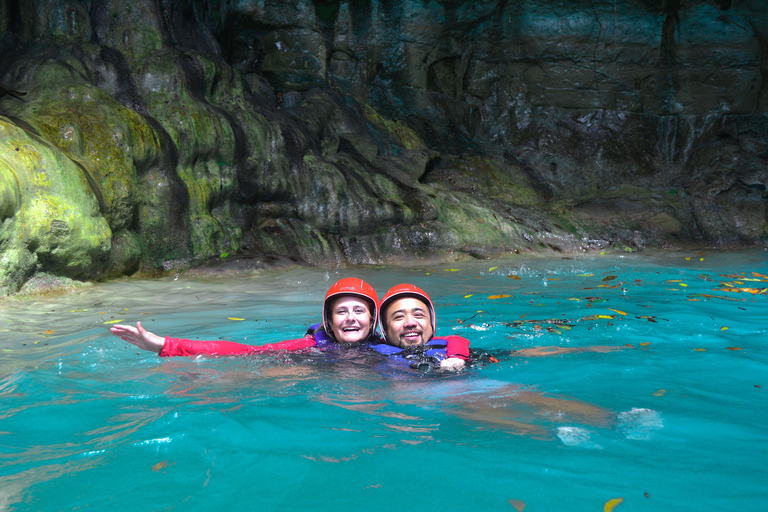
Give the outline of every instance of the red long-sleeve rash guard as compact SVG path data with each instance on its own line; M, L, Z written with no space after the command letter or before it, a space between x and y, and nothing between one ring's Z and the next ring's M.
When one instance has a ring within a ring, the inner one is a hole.
M161 357L206 355L219 356L254 354L280 350L295 351L316 346L317 343L312 335L308 335L302 338L257 346L222 340L214 340L210 341L182 339L166 337L164 346L159 354Z
M159 354L162 357L207 355L216 356L239 355L255 354L278 350L295 351L317 346L317 343L313 335L309 334L302 338L256 346L223 340L194 340L166 337L164 346ZM446 340L446 357L457 357L467 360L469 359L469 340L458 335L451 335L440 338Z
M469 340L463 337L456 335L450 335L439 338L446 339L446 358L457 357L466 360L470 360L470 351L469 353L470 344Z

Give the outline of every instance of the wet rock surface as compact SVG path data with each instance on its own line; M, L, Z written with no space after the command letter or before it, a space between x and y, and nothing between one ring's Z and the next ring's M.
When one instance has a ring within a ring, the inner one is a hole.
M101 2L0 0L0 296L15 292L36 275L88 280L125 274L176 272L207 261L209 270L235 257L236 268L294 264L324 266L492 257L510 253L564 253L611 249L754 246L768 241L768 84L768 12L760 0L597 0L586 5L557 1L277 1L207 2L150 0Z

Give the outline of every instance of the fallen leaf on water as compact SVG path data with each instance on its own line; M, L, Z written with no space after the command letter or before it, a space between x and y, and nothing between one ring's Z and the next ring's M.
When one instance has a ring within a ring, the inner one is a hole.
M687 287L689 286L685 283L680 283L679 287L680 286L683 287Z
M504 294L502 295L493 295L488 297L488 299L492 299L507 298L511 296L511 295Z
M608 308L608 309L617 313L621 315L627 315L627 313L622 311L611 308Z
M647 346L651 344L650 342L643 342L639 344L642 346Z
M229 320L236 321L241 321L246 320L243 318L238 318L232 317L228 317Z
M612 512L616 506L620 505L625 500L621 497L617 498L611 499L606 502L604 506L604 512Z
M701 352L706 351L706 349L700 348L696 348L692 350L697 351Z
M641 319L646 319L651 322L653 323L657 323L656 319L655 321L655 316L636 316L636 318Z
M152 466L152 471L156 472L167 467L169 462L165 461L161 461Z
M464 298L469 298L473 296L473 294L467 294L469 295L465 295Z
M721 331L725 331L729 329L729 327L725 326L724 326L720 328Z
M121 322L123 320L117 319L119 320L115 320L105 321L104 324L113 324Z
M444 269L444 271L453 272L458 271L461 269Z
M656 397L664 396L666 392L666 389L660 389L658 390L651 395L654 396L658 396Z
M624 345L627 347L630 347L634 348L635 347L631 344L628 343Z
M684 258L688 261L690 261L691 258L689 257Z
M514 507L517 512L521 512L525 509L526 505L523 501L514 499L511 499L507 502Z
M488 270L491 271L498 269L498 267L492 267Z
M46 334L52 334L56 331L54 329L51 329L43 331L45 335Z
M565 325L560 325L560 328L564 330L571 330L571 326Z
M742 299L736 298L723 296L708 294L695 294L691 296L692 298L697 297L711 298L715 298L733 301L743 301L746 299Z
M584 273L582 274L578 274L578 277L590 277L595 275L592 273Z
M600 314L602 315L596 315L597 318L602 319L612 319L615 317L612 315L604 315Z
M610 275L605 277L601 280L604 281L604 282L613 280L617 278L618 277L614 275Z
M515 275L508 275L507 277L511 279L518 280L522 279L519 276Z
M734 351L738 351L743 349L740 347L726 347L726 349Z
M577 301L581 301L581 299L577 298L570 298L566 300Z

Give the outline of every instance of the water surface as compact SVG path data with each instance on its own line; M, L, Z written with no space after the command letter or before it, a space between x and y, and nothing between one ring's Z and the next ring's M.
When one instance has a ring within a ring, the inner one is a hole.
M460 510L599 511L612 499L623 498L615 510L721 510L762 511L768 509L768 413L765 406L768 263L765 251L607 255L570 259L521 259L416 267L372 267L330 271L297 270L213 278L128 279L97 285L56 298L0 302L0 510L218 510L226 508L268 510ZM364 278L383 294L390 285L409 281L430 292L438 310L438 333L465 335L484 362L461 374L420 373L358 350L232 358L158 358L108 334L111 322L141 322L153 333L260 344L301 336L308 325L319 321L321 300L332 281L352 275Z

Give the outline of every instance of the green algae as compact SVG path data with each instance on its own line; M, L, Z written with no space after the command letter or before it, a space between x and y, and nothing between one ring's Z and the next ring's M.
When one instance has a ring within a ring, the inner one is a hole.
M7 211L0 233L0 251L3 255L0 265L0 288L4 294L15 292L36 270L38 263L50 271L69 277L92 277L99 274L108 261L112 232L105 218L101 216L97 202L79 168L58 149L28 135L5 118L0 118L0 151L5 167L12 171L3 173L4 188L18 187L21 193L10 216Z

